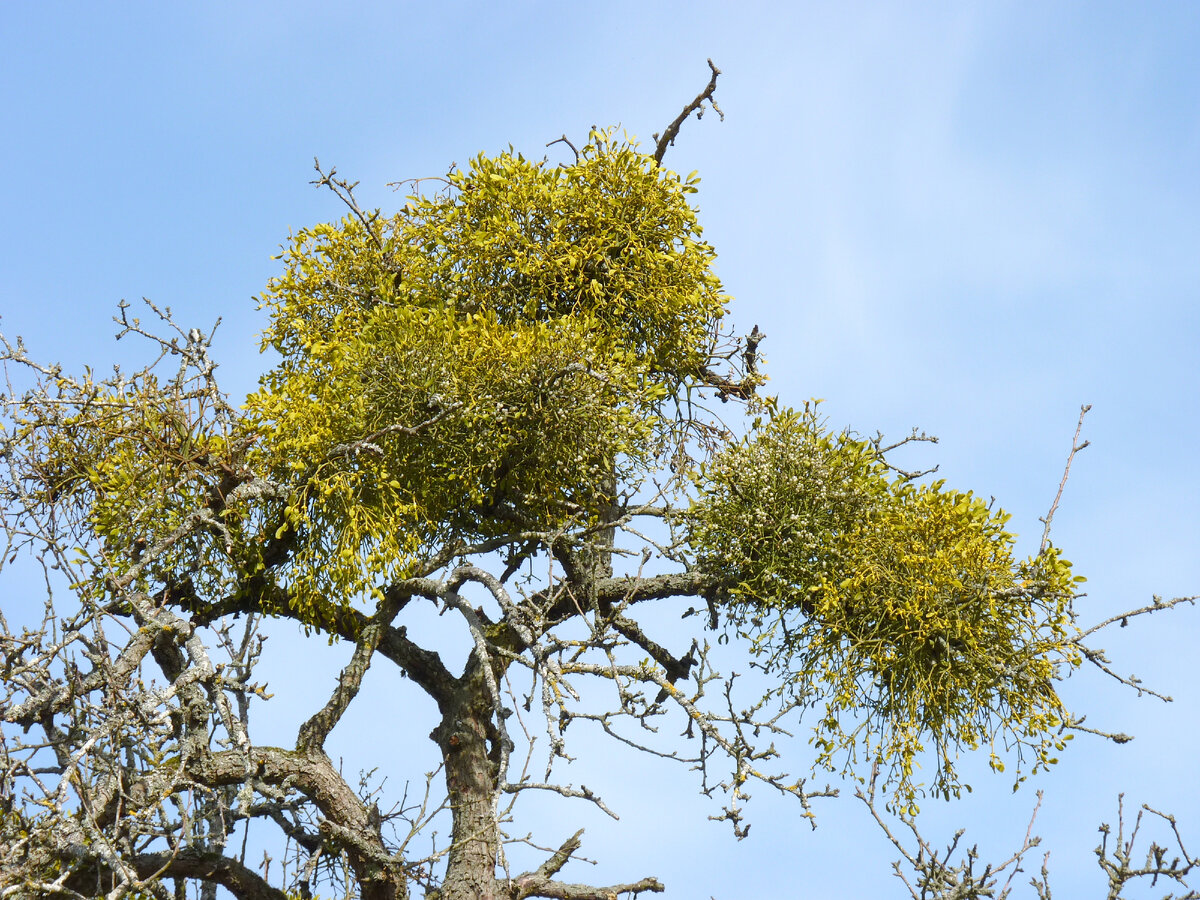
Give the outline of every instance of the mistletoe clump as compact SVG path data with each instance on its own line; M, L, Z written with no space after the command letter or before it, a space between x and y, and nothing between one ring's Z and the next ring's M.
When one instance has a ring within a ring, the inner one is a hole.
M517 526L540 531L593 522L612 501L615 483L637 480L661 458L671 424L662 407L703 378L727 299L712 269L714 258L688 201L698 178L682 178L607 132L596 132L573 164L553 166L510 153L475 158L466 170L451 172L441 193L413 197L396 215L359 214L297 233L284 253L285 272L271 283L262 301L273 317L263 341L282 356L247 403L264 459L298 487L283 505L277 538L292 541L291 586L294 601L320 605L319 597L352 596L380 580L405 576L412 560L447 540L494 537Z
M996 745L1033 752L1034 770L1054 762L1066 716L1054 683L1080 662L1070 605L1078 579L1054 546L1024 561L1014 557L1014 535L1004 529L1009 517L972 495L895 474L873 443L826 431L813 404L801 411L775 410L740 443L726 448L709 466L692 514L691 540L704 570L721 573L732 601L733 622L752 642L761 666L781 679L781 691L821 711L813 733L819 764L855 771L881 763L907 807L917 793L914 770L922 751L932 751L936 764L933 793L956 796L962 788L953 765L959 749L989 745L993 769L1004 769Z

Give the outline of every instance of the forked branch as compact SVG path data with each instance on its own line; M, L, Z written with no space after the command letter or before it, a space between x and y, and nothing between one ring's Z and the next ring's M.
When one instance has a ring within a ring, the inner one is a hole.
M637 882L603 887L567 883L553 880L552 876L560 870L580 847L583 833L582 828L561 845L553 855L535 871L517 877L510 882L509 895L513 900L536 897L563 900L612 900L623 894L637 895L642 892L662 893L665 889L661 882L652 877L642 879Z

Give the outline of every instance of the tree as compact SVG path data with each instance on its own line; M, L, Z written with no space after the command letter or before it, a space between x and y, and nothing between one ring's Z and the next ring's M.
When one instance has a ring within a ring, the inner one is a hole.
M830 431L814 402L792 410L763 392L759 329L737 338L724 323L728 304L689 198L698 183L661 165L683 122L715 105L716 67L707 86L661 134L652 154L601 130L561 166L509 153L475 159L391 215L361 209L348 182L318 167L319 181L346 201L346 218L294 234L261 301L271 318L263 339L278 359L243 406L232 405L217 385L208 332L178 328L165 310L147 327L122 303L119 332L149 341L155 360L139 371L74 377L5 341L9 379L4 440L5 561L28 555L44 569L47 594L41 621L16 629L0 618L5 683L0 886L13 895L183 897L191 882L204 897L278 898L344 891L366 899L407 897L413 885L438 898L597 898L664 890L654 877L600 887L557 878L582 844L577 832L529 872L512 873L504 856L514 799L533 790L604 805L592 791L555 780L573 722L590 722L615 739L692 765L740 838L749 830L742 807L753 782L795 797L804 816L832 790L788 774L773 741L808 714L818 768L855 777L875 817L877 794L910 825L921 796L958 796L957 754L986 747L995 770L1015 761L1018 780L1051 764L1083 721L1064 708L1054 686L1084 660L1105 666L1074 615L1077 578L1046 532L1037 555L1019 560L1002 510L888 461L898 443ZM323 749L373 664L395 666L437 705L431 734L442 763L423 800L381 810L369 780L349 781ZM254 679L266 620L295 620L313 637L350 643L353 657L287 748L253 741L250 709L267 696ZM276 879L248 865L233 833L251 821L273 824L294 854ZM460 621L467 662L455 672L443 648L408 629L404 612L425 603ZM922 853L910 857L923 889L985 889L997 870L974 871ZM715 671L712 640L744 647L765 691L743 707L735 678ZM669 633L653 633L641 611L668 602L683 614ZM412 838L448 818L449 842L419 856ZM1186 877L1192 858L1171 870L1160 853L1144 874ZM679 721L682 742L661 739L658 724ZM913 775L919 758L933 763L928 786ZM541 721L544 754L525 724Z

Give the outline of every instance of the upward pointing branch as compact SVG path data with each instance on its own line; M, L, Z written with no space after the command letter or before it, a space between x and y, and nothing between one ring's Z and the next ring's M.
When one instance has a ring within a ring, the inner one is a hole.
M718 114L723 122L724 115L713 97L715 90L717 78L721 72L709 58L707 62L712 73L709 83L703 91L685 107L681 113L672 121L661 135L653 135L657 142L654 157L656 162L661 165L664 156L668 146L672 145L683 123L694 111L700 119L704 111L703 106L706 100Z
M1085 439L1081 444L1079 440L1085 416L1091 409L1091 404L1084 404L1081 408L1076 430L1072 443L1072 448L1068 456L1063 476L1056 495L1047 516L1041 520L1045 526L1039 551L1039 555L1044 552L1049 543L1049 538L1052 521L1059 505L1070 471L1076 453L1086 448L1091 443Z

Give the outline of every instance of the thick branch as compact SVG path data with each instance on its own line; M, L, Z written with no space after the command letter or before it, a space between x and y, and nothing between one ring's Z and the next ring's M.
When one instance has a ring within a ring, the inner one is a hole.
M350 863L366 893L390 885L404 885L403 862L389 854L377 829L372 825L371 811L349 786L324 751L291 752L271 747L254 747L249 750L255 768L253 779L257 783L295 789L308 798L325 817L320 824L322 833L337 840L346 850ZM240 752L224 751L206 755L188 765L188 774L209 787L236 786L244 783L246 769Z
M695 572L671 573L651 577L627 576L590 580L582 568L572 570L568 566L569 558L556 551L556 556L564 565L568 579L568 586L557 585L552 594L548 590L533 596L534 604L549 603L543 614L549 623L564 620L580 614L579 597L570 590L572 584L584 595L593 595L600 610L610 610L614 605L632 603L678 596L702 596L717 585L710 576Z
M553 881L547 881L532 889L526 889L515 896L521 898L531 897L550 898L557 900L613 900L623 894L636 895L643 892L661 893L666 889L661 882L651 876L637 882L601 887Z
M523 900L530 897L553 898L560 900L613 900L622 894L636 894L640 892L664 892L664 887L656 878L646 878L634 883L600 887L554 881L551 877L563 868L580 846L583 833L582 828L570 838L544 863L534 872L519 876L509 883L509 896L514 900Z
M378 612L361 628L350 663L340 673L337 686L325 706L308 719L301 728L297 740L297 751L304 752L322 748L327 737L358 693L367 670L388 625L399 610L399 605L394 601L389 603L386 597Z
M620 633L646 651L665 671L665 677L672 685L681 679L686 679L695 661L693 653L696 647L695 640L688 653L676 659L670 652L647 636L637 623L621 615L615 615L612 620L613 627ZM669 693L663 689L657 698L657 703L665 700Z
M678 596L700 596L715 586L714 578L698 572L682 572L649 577L638 577L624 576L599 580L596 586L597 595L601 602L624 602L629 603Z
M193 879L222 886L238 900L287 900L288 895L283 891L273 887L258 874L237 860L223 856L219 853L198 848L182 848L175 852L166 851L136 855L128 860L140 879L161 878L180 878ZM93 894L100 875L99 865L88 868L82 868L73 873L68 884L75 890L86 895Z

